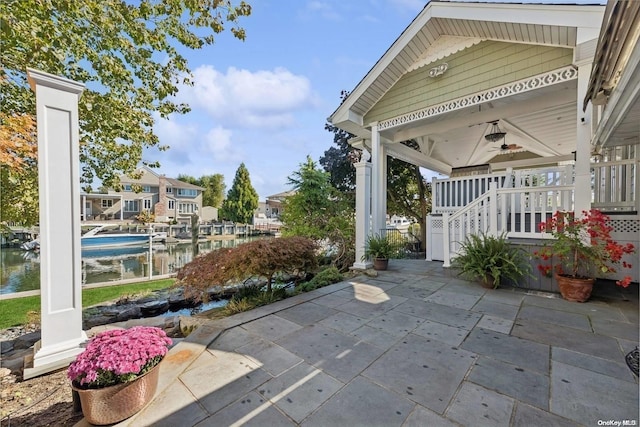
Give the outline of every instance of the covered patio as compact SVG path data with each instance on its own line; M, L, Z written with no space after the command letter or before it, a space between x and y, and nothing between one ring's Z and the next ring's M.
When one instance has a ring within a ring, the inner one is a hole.
M332 124L353 134L352 145L363 150L361 161L357 163L356 230L356 249L362 251L367 234L384 231L387 212L387 158L391 156L446 176L432 179L432 212L425 225L427 260L442 260L446 268L467 235L486 231L492 234L508 233L509 238L537 240L547 238L536 226L558 210L581 212L595 207L616 216L612 222L616 239L640 244L639 197L640 126L637 75L639 21L637 4L613 1L607 6L478 3L430 1L330 117ZM368 268L368 262L356 262L355 268ZM633 278L638 282L638 269L634 267ZM404 145L409 140L417 149Z

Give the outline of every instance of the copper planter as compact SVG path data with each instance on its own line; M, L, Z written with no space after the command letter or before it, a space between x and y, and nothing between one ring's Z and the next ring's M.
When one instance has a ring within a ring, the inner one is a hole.
M159 373L159 364L144 375L132 381L98 389L83 389L72 386L73 390L79 394L83 415L90 424L99 425L107 425L116 423L130 417L141 410L153 397L157 388Z

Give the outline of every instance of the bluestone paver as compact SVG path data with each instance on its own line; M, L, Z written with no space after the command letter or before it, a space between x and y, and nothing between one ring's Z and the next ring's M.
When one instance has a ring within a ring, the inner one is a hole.
M560 323L564 327L568 327L590 332L592 331L589 319L586 315L578 313L566 312L535 306L526 306L521 308L518 314L518 320L523 319L549 323L556 325Z
M436 321L451 326L467 329L472 329L482 316L480 313L473 313L469 311L435 303L423 301L409 300L399 305L396 310L421 318Z
M542 409L548 410L549 404L549 376L523 368L525 367L515 365L491 358L485 357L479 357L466 380L521 401L535 406Z
M603 319L599 317L590 318L594 332L598 334L611 336L628 340L638 340L638 325L625 322L621 322L608 319Z
M447 419L432 411L417 404L416 407L404 423L402 427L457 427L461 426L459 424Z
M278 316L284 318L297 324L305 326L313 324L336 313L335 309L309 302L304 304L300 305L278 312Z
M263 339L276 340L290 333L302 328L302 326L294 322L292 322L275 314L270 315L262 318L242 325L241 328L246 330L250 333Z
M409 334L390 349L363 372L363 375L407 398L438 413L442 414L475 359L473 354L444 343L424 338L413 334Z
M300 422L319 407L345 385L345 384L326 374L319 369L305 363L301 363L288 371L270 380L258 388L258 393L267 399L296 422Z
M549 365L549 346L531 341L493 331L479 328L475 328L469 335L463 344L462 348L476 353L521 366L526 366L530 369L544 374L548 373Z
M265 426L274 427L291 427L296 425L293 421L274 408L272 404L255 392L251 392L229 406L200 422L196 427L210 427L229 426L233 425L251 427L261 427Z
M464 340L469 332L467 329L451 326L428 320L426 320L412 332L423 337L432 339L444 342L453 346L459 346Z
M251 358L263 369L272 375L276 376L296 365L304 360L270 341L259 339L237 349L236 352Z
M638 385L577 367L553 361L551 377L551 412L577 421L585 425L598 425L598 421L619 420L639 420L638 407Z
M317 323L320 325L325 326L345 333L349 333L365 324L367 320L347 313L339 312L330 316Z
M517 315L519 310L519 306L516 306L499 302L488 300L483 297L471 308L472 311L497 317L510 320L514 320Z
M422 323L424 319L406 314L396 310L390 310L371 320L366 324L369 326L383 331L391 335L401 337L411 332Z
M592 371L601 374L631 382L635 382L635 378L629 368L623 361L617 362L588 355L556 347L552 347L552 360Z
M173 427L178 425L187 426L194 426L209 415L201 406L187 387L179 381L174 381L165 389L133 419L123 423L130 427L146 427L150 426Z
M484 426L491 427L509 425L514 405L514 400L495 392L480 386L466 382L465 381L451 406L445 416L465 426L484 427Z
M481 296L479 295L472 295L453 291L449 291L446 287L435 292L426 298L425 301L444 305L460 309L469 310L477 303Z
M580 427L577 423L567 419L521 402L517 402L513 422L513 427L530 427L534 426L555 427Z
M552 324L544 322L527 319L517 318L511 333L511 335L531 341L562 348L616 361L620 360L621 354L618 343L615 338L567 327L557 324Z
M215 352L215 359L187 371L179 377L182 382L197 399L209 414L214 413L248 393L252 390L272 378L266 371L262 370L256 362L250 358L231 352Z
M305 427L350 426L387 427L401 426L413 409L415 404L390 391L383 388L362 377L358 377L332 397L319 409L304 421L301 425Z
M365 325L349 333L353 336L363 341L376 346L384 350L386 350L394 345L401 337L392 335L379 329L366 325Z
M484 314L478 323L477 327L485 329L491 330L505 334L509 334L512 328L514 323L513 321L494 316Z

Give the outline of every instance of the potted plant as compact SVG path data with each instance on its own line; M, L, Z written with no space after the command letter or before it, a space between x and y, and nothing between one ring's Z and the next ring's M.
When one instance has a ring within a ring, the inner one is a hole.
M79 396L84 416L89 423L97 425L113 424L132 416L151 400L156 390L158 379L158 366L172 342L161 328L140 326L127 329L110 330L98 334L88 343L85 349L69 366L67 374L72 383L72 388Z
M386 270L388 266L388 259L398 253L398 246L393 243L386 235L378 234L371 234L366 238L364 252L361 260L373 259L374 270Z
M606 224L610 218L598 210L594 209L588 212L584 211L582 218L576 218L573 212L556 212L549 221L540 223L540 231L547 232L553 236L553 242L543 247L540 251L534 252L534 256L544 261L537 266L541 272L550 277L554 269L546 262L555 259L559 262L555 268L555 276L562 296L569 301L585 302L590 296L597 272L603 274L616 272L616 266L621 264L623 268L631 268L630 264L622 260L623 255L635 253L635 247L630 243L623 245L615 242L610 235L612 228ZM631 277L627 276L615 283L626 288L631 281Z
M469 235L461 245L461 251L459 255L452 259L452 267L459 269L459 274L471 280L478 280L485 288L498 288L503 278L509 279L516 282L522 277L530 272L530 266L525 252L520 248L509 244L505 233L498 236L482 233L475 235Z

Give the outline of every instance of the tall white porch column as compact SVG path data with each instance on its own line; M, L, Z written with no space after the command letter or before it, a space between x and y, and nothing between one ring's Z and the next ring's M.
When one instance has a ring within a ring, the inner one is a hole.
M41 339L34 347L33 366L24 370L24 379L29 378L67 366L82 349L79 345L87 339L82 327L82 290L80 232L80 207L78 99L84 88L83 84L28 68L28 80L36 95L38 143L38 153L40 232Z
M585 112L583 114L582 107L588 86L591 70L591 61L584 61L578 64L577 101L577 111L576 124L577 128L575 174L575 185L574 208L577 215L581 215L582 211L589 211L591 207L591 175L590 168L592 127L591 122L593 116L591 103L589 103Z
M362 160L354 164L356 171L356 203L355 207L356 211L355 250L355 262L352 268L359 269L366 269L372 266L371 260L362 260L364 252L364 248L367 236L371 233L370 209L371 205L371 173L372 165L363 156Z
M371 126L372 140L371 138L372 154L372 211L372 233L380 233L380 230L385 228L386 224L386 151L381 141L380 135L378 131L378 123L374 122Z

